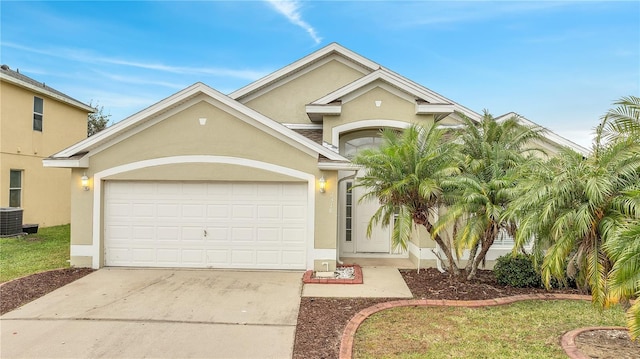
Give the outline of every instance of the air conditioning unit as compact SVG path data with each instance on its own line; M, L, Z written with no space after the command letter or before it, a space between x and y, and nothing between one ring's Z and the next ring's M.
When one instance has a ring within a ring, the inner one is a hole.
M23 233L22 225L23 219L23 209L15 207L7 207L3 208L0 208L0 237L6 237L19 235Z

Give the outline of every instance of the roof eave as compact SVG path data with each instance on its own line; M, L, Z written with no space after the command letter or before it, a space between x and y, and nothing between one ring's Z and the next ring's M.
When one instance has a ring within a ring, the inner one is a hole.
M29 90L46 96L52 98L69 105L83 110L87 111L87 113L94 113L96 110L92 107L81 102L70 98L62 96L58 94L48 90L46 88L42 88L13 77L0 73L0 78L1 80Z

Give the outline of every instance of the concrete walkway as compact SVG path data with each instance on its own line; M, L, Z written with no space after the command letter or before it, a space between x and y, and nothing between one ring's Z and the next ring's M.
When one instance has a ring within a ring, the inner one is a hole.
M291 358L300 299L302 272L256 272L201 270L125 269L107 268L93 273L0 317L1 325L0 358L46 357L51 358L123 358L130 357L181 358Z
M380 266L362 266L363 278L363 284L305 284L302 293L302 297L335 297L339 298L354 297L395 298L413 298L412 294L398 270L394 267Z

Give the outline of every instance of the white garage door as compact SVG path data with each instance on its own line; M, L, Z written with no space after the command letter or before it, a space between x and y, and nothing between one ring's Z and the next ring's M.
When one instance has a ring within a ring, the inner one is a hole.
M113 266L274 269L306 269L307 183L163 182L134 182L108 181L105 188L105 265Z

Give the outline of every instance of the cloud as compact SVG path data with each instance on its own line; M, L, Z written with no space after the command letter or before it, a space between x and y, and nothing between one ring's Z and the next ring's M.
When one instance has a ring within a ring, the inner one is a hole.
M295 25L300 27L306 31L312 38L316 44L320 43L322 39L317 33L313 27L303 20L299 11L300 7L300 1L296 0L266 0L275 10L285 16L289 21Z
M0 45L52 57L57 57L84 63L93 64L99 63L131 67L142 69L159 71L180 74L203 75L238 78L253 81L266 75L267 73L262 71L248 70L238 70L225 68L211 67L188 67L174 66L158 63L143 62L117 58L106 57L93 54L83 50L59 48L57 49L38 49L3 41Z

